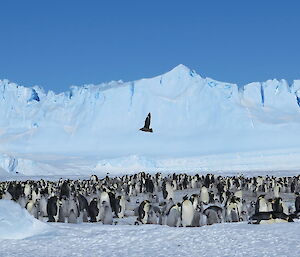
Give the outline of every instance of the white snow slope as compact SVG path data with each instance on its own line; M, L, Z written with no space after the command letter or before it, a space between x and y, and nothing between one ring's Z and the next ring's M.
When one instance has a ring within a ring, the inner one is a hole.
M51 231L51 228L47 224L40 221L36 219L28 213L26 209L20 207L20 205L13 201L9 200L0 200L0 239L21 239L41 234L47 232Z
M253 83L240 87L235 84L219 82L209 78L204 78L183 65L179 65L169 72L157 77L130 82L111 82L98 85L72 86L68 92L56 94L51 91L46 93L39 87L28 88L11 83L6 80L0 81L0 174L19 172L26 175L47 174L85 174L93 172L131 172L143 169L147 171L156 170L187 170L224 171L299 170L300 144L299 130L300 126L300 80L296 80L290 85L284 80L271 80L261 83ZM152 116L151 127L155 130L153 134L139 131L149 111Z

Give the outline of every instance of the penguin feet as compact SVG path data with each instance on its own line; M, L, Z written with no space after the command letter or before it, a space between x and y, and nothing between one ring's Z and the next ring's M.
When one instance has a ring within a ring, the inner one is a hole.
M142 223L140 221L136 220L134 224L135 225L141 225Z

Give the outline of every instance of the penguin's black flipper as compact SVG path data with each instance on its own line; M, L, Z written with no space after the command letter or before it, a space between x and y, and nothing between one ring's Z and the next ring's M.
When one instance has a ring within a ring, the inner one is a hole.
M282 212L272 212L272 217L275 219L281 219L288 220L289 217L290 216Z
M253 215L248 219L252 220L260 221L263 220L268 220L272 218L272 212L259 212Z

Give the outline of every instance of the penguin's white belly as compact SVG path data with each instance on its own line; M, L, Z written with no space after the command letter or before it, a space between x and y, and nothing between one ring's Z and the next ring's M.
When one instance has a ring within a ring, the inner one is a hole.
M182 226L191 226L194 216L194 209L192 203L189 201L184 201L182 207Z
M263 198L261 201L260 199L259 206L259 212L268 212L269 208L268 210L268 206L265 200Z
M102 192L100 196L100 204L102 204L102 202L106 201L104 202L110 202L108 193L106 192Z
M166 185L166 190L168 194L167 196L167 200L171 199L172 198L173 199L174 198L173 194L173 190L172 186L168 183Z
M119 218L124 218L125 214L126 204L124 199L122 198L120 202L120 205L121 209L119 213Z
M201 201L204 203L208 203L209 201L209 196L207 188L204 186L201 188L200 198L200 202Z
M146 214L144 216L141 220L143 224L147 224L148 220L148 213L144 213Z
M39 209L41 213L41 216L47 216L47 201L44 197L42 198L41 199L39 203Z

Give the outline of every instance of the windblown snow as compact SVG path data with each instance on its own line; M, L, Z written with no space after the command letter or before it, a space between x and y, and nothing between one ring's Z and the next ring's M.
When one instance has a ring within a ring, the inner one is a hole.
M284 80L271 80L261 83L257 82L242 86L221 82L208 78L204 78L183 65L179 65L172 70L157 77L129 82L115 81L98 85L72 86L68 92L57 94L51 91L47 92L36 86L31 88L23 87L5 80L0 81L0 174L14 173L18 172L26 175L73 174L84 174L110 172L124 172L160 170L237 172L269 170L270 171L299 170L300 144L299 130L300 126L300 80L296 80L290 85ZM139 130L144 124L144 120L151 111L151 123L154 133L146 133Z

